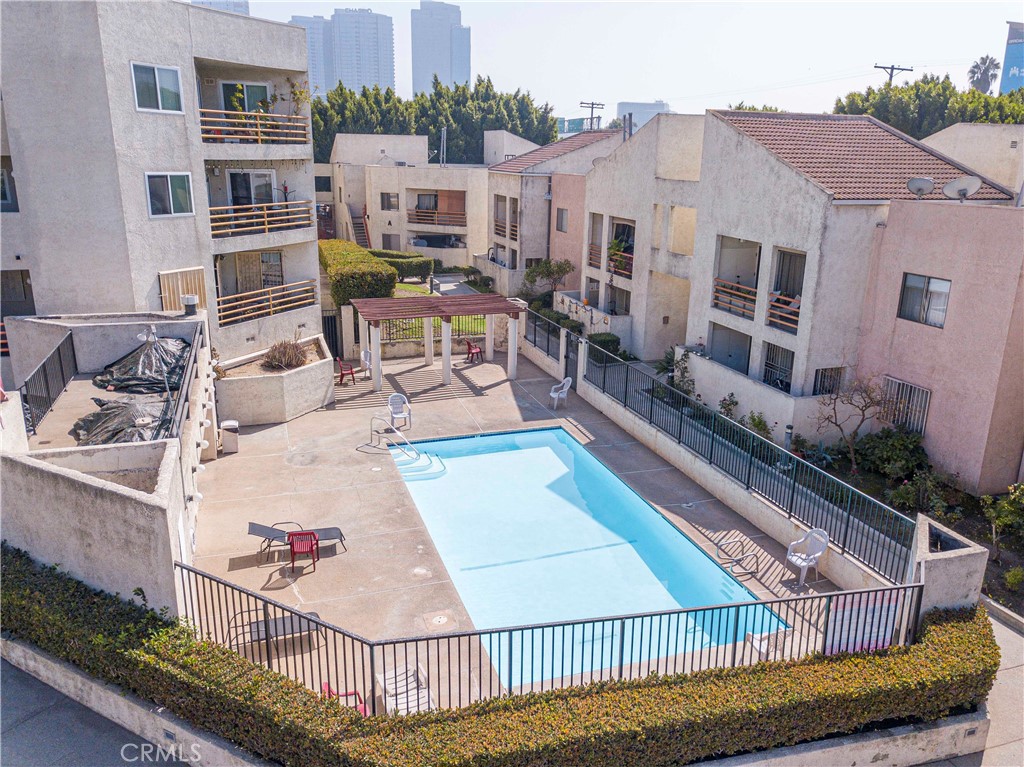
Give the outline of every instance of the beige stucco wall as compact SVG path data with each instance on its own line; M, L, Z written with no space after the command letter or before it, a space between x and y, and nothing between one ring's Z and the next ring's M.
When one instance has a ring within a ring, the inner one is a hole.
M983 123L958 123L922 139L922 143L963 164L990 179L1007 187L1015 194L1019 194L1024 183L1024 125L987 124Z
M865 304L863 333L859 353L862 370L890 376L932 390L924 444L937 468L957 473L967 489L980 492L1003 492L1018 476L1024 442L1024 288L1021 283L1024 258L1020 245L1024 231L1024 209L941 202L893 202L882 238L870 293ZM897 318L903 274L910 272L952 281L944 326L940 328Z
M583 256L586 240L586 216L585 211L586 177L582 174L555 174L551 175L551 186L552 192L550 228L550 259L555 260L569 260L574 266L574 270L568 277L562 287L566 291L580 290ZM559 208L567 210L566 233L557 230L557 212Z
M330 159L332 164L341 163L360 166L379 164L384 155L392 161L401 161L425 165L428 161L428 136L368 134L339 134L335 136Z
M504 130L486 130L484 134L484 156L483 161L485 165L492 165L505 160L508 155L520 155L538 148L537 144Z

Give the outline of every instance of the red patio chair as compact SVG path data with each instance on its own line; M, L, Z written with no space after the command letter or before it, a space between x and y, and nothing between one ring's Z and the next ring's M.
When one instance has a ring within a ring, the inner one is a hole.
M300 555L307 554L311 556L314 573L316 569L316 563L319 558L318 537L316 533L312 531L293 531L287 533L287 541L290 549L291 559L291 567L293 574L295 570L294 564L296 555Z
M335 691L328 682L323 682L322 687L323 695L329 699L338 698L340 703L340 698L355 697L357 704L355 708L363 716L369 716L369 706L364 701L360 692L356 690L342 692L340 693Z
M339 370L339 385L344 385L344 380L346 375L351 377L352 383L355 384L356 380L354 374L354 368L352 364L344 362L340 358L336 358Z
M472 343L469 339L465 339L467 346L467 356L466 361L471 363L476 357L475 361L479 362L482 361L482 351L480 347Z

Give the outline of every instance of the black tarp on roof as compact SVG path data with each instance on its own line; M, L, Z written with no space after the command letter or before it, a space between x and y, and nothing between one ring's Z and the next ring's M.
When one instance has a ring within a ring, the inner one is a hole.
M178 391L182 382L191 344L179 338L160 338L150 335L149 339L133 351L106 367L103 372L93 378L93 383L100 388L134 394L160 393Z
M75 421L73 431L79 446L91 446L135 442L151 441L166 433L170 418L167 408L168 401L158 396L132 396L117 400L92 399L99 409Z

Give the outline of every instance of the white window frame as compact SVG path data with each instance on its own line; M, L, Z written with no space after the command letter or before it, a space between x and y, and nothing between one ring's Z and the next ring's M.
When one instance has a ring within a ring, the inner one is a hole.
M133 98L137 112L142 112L159 114L184 115L184 91L182 85L181 71L180 67L171 65L159 65L145 62L129 61L132 81ZM138 103L138 94L135 73L135 66L153 67L157 84L157 99L159 105L163 102L160 95L159 76L155 73L157 69L173 70L178 77L179 99L183 105L181 110L173 110L160 108L154 109L146 107L140 107Z
M568 233L568 224L569 212L568 208L564 208L556 207L556 231L564 233ZM564 228L561 227L564 218Z
M884 402L878 419L894 426L902 427L913 433L924 435L926 427L930 405L931 390L884 374L883 381Z
M224 101L224 97L223 84L230 83L237 85L250 86L263 86L267 88L267 97L269 101L273 95L273 89L272 84L268 81L248 81L228 79L223 79L217 81L218 93L218 98L220 102L222 111L234 111L228 109L227 105Z
M225 173L227 182L227 192L228 198L232 207L245 205L245 203L240 203L235 201L232 196L231 175L244 173L250 175L250 188L252 187L251 174L255 173L270 174L272 194L273 199L270 204L278 203L277 196L277 191L276 170L272 168L228 168ZM252 203L253 206L258 203Z
M145 182L147 206L147 212L150 219L159 220L182 217L195 217L195 211L194 190L191 172L185 171L156 171L145 173ZM168 177L168 190L170 194L170 176L184 176L188 177L189 190L189 200L192 211L184 213L173 213L173 199L171 202L172 208L172 212L167 214L153 214L150 194L149 179L154 176L163 176Z
M913 272L904 272L901 280L900 295L897 310L897 318L935 328L943 330L949 309L949 300L952 289L952 280ZM925 279L921 307L921 313L919 317L909 317L903 315L904 303L904 294L906 290L907 278L911 276ZM930 288L932 281L945 283L948 287L945 293L946 301L942 311L942 321L940 325L928 321L928 316L931 309L929 299L933 292Z

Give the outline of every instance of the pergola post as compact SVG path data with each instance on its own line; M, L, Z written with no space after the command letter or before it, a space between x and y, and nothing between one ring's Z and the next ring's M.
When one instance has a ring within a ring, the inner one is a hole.
M515 380L517 376L517 368L519 324L519 314L511 314L509 319L508 330L507 376L509 380Z
M485 317L485 360L489 362L493 361L494 353L494 315L488 313Z
M360 332L359 336L360 340L360 350L372 349L372 344L370 339L369 326L369 322L360 316L359 318Z
M422 317L423 326L424 348L424 358L426 366L432 366L434 361L433 332L433 317Z
M382 391L382 371L381 348L381 334L379 321L375 321L370 326L370 335L372 359L372 379L374 391Z
M443 316L441 325L442 335L442 380L444 385L450 385L451 381L451 336L452 332L451 317Z

